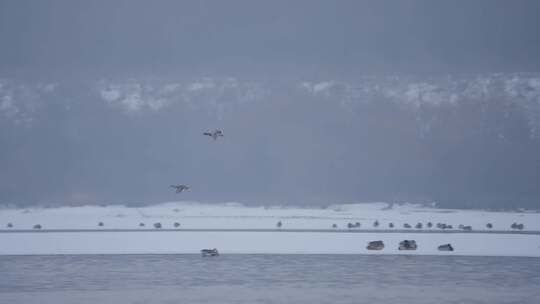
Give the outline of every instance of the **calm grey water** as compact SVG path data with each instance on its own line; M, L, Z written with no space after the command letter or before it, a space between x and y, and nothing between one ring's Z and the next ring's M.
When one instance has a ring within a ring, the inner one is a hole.
M76 255L72 256L0 256L0 303L234 303L484 303L540 303L540 258L486 257L341 255L225 255L215 258L203 258L197 255Z

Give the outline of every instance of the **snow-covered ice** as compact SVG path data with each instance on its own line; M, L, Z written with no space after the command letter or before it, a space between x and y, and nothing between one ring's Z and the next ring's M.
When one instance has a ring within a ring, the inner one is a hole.
M138 208L119 206L100 207L96 206L17 209L0 209L0 254L65 254L198 253L201 248L218 248L221 253L302 253L361 254L436 254L467 255L540 256L540 212L494 212L479 210L461 210L441 209L409 204L368 203L364 204L336 205L325 208L271 207L248 207L237 203L215 204L202 204L191 202L178 202ZM419 244L416 251L401 252L397 250L399 242L405 239L414 239ZM381 239L385 244L384 250L374 252L366 250L367 242ZM523 223L526 234L510 234L512 223ZM437 246L450 242L456 251L442 252L437 250ZM443 231L435 227L438 222L452 225L454 229ZM473 231L458 233L460 224L472 226ZM361 223L360 228L347 229L347 223ZM154 230L153 223L162 223L163 230ZM31 228L39 223L43 228L38 232ZM418 222L423 224L422 230L413 228ZM402 228L405 223L412 225L411 229ZM492 223L493 229L486 228L486 223ZM283 222L281 229L276 226L278 221ZM433 224L433 228L427 228L428 221ZM372 224L376 221L380 224L377 228ZM395 228L389 228L389 223L393 223ZM174 227L174 223L180 223L180 227ZM103 228L97 225L103 221ZM477 233L490 231L494 233Z

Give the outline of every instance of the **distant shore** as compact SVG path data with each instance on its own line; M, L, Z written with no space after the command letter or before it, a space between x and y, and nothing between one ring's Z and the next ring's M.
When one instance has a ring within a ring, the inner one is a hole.
M117 228L113 229L0 229L0 233L82 233L86 232L90 233L123 232L201 232L256 232L267 233L271 232L292 233L379 233L390 234L394 233L399 234L484 234L500 234L523 235L540 235L540 231L523 231L501 230L473 230L469 231L454 229L449 230L421 229L255 229L221 228L211 228L207 229L199 228L195 229L191 228L185 229L151 229L146 228L138 229L130 229Z

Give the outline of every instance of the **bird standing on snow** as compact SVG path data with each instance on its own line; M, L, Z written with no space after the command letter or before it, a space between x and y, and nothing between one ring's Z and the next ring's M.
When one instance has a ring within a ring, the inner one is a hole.
M213 140L217 140L218 137L222 137L224 136L222 131L217 129L212 132L204 132L203 135L209 136L213 138Z
M169 187L176 188L176 193L180 193L186 191L190 189L190 187L185 185L172 185Z

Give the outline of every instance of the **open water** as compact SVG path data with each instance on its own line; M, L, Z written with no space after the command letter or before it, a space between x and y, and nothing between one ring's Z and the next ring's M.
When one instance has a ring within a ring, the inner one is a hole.
M163 303L405 303L540 303L540 258L440 256L315 255L224 255L207 259L196 255L66 255L62 256L0 256L0 303Z

